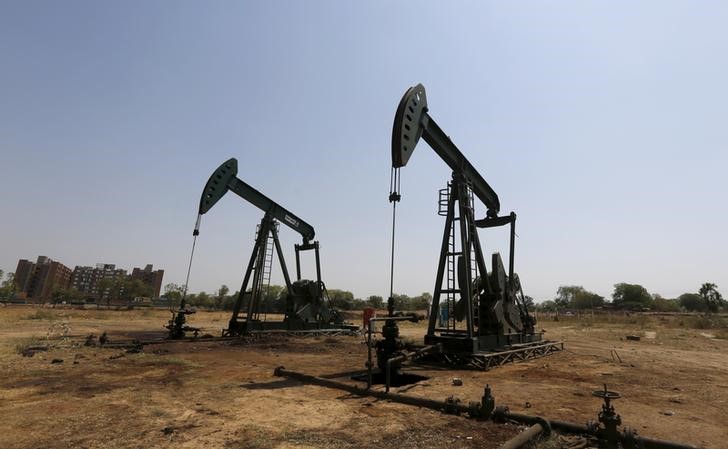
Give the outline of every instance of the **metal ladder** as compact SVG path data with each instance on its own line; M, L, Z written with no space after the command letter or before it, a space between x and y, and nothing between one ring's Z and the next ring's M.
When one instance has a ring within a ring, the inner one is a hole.
M263 266L261 276L261 282L259 292L259 301L262 300L263 296L269 291L274 254L274 243L272 233L269 233L266 240L264 251L264 255ZM267 321L267 312L263 311L263 321ZM275 221L274 226L277 232L279 228L279 223Z
M263 252L261 263L256 263L253 268L254 275L251 289L245 292L246 296L254 295L259 306L264 294L268 289L270 284L274 253L274 243L272 233L268 233L263 247L258 250ZM245 321L249 314L250 310L242 310L237 317L238 321ZM256 312L249 316L253 320L260 320L260 307L256 307ZM256 227L255 240L256 242L260 231L260 225ZM267 320L267 314L263 311L263 320ZM273 225L278 229L279 224L277 222ZM249 300L244 302L249 305ZM259 273L254 273L259 270Z
M269 233L268 237L267 237L264 250L265 252L263 264L263 269L261 277L261 286L267 289L270 285L271 274L273 262L274 252L274 243L273 238L271 233ZM276 222L274 225L277 231L280 224Z
M463 248L457 248L456 241L457 227L459 230L459 221L463 218L454 210L453 222L450 231L448 246L446 269L446 289L440 291L444 294L447 302L448 318L445 328L451 330L456 330L455 304L463 286L457 285L457 258L463 255ZM438 209L438 215L443 216L447 216L447 210L451 193L452 184L448 181L447 188L439 190ZM470 234L467 239L471 244L470 259L471 279L477 278L477 265L475 257L475 252L472 247L473 238L472 233L477 232L473 225L469 229ZM468 184L467 189L467 195L469 202L468 209L474 217L473 204L474 206L474 198L472 190Z

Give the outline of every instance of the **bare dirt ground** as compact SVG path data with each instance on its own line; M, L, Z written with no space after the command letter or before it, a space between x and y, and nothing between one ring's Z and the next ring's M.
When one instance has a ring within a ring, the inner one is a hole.
M160 310L130 311L39 309L26 306L0 307L0 448L146 448L150 447L215 448L364 448L384 446L406 448L494 448L515 434L519 427L488 424L408 406L353 396L343 392L274 377L273 370L278 366L315 375L329 375L363 369L367 351L362 337L276 338L244 345L225 342L174 343L146 346L143 353L127 353L123 350L83 347L84 336L108 331L111 341L159 334L169 314ZM453 394L465 402L479 400L484 384L491 384L497 403L507 405L513 411L582 423L595 417L601 403L589 393L606 383L624 397L615 403L625 425L636 428L641 435L714 448L728 448L728 344L724 330L695 329L681 317L632 316L539 321L550 339L565 339L567 350L552 356L502 367L486 372L412 367L407 370L430 378L394 391L442 400ZM191 324L217 336L229 317L226 313L201 312L191 317ZM52 349L24 358L18 351L29 344L50 344ZM425 325L403 324L402 334L420 340ZM50 327L55 335L62 330L61 322L69 326L69 339L46 339ZM642 335L641 341L624 340L627 334ZM463 386L452 386L452 377L461 377Z

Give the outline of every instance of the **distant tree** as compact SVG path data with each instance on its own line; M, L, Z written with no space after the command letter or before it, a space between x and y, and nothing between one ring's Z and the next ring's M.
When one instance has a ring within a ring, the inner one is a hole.
M541 303L537 304L536 304L535 308L540 311L547 312L554 312L558 310L558 308L559 308L554 300L548 300Z
M98 305L105 298L108 306L112 298L112 294L113 280L109 278L103 278L98 280L96 284L96 300Z
M151 297L153 293L152 287L139 279L132 279L126 276L118 276L114 281L114 287L117 292L118 298L126 301L128 306L130 307L135 298L142 297Z
M714 313L719 311L720 308L724 305L724 301L721 294L717 289L717 285L713 283L704 283L699 290L698 294L700 295L707 306L708 310L709 311Z
M403 311L407 311L428 309L432 301L432 295L428 292L424 292L417 296L411 297L404 294L393 294L395 310Z
M198 299L197 297L198 295L194 293L188 293L185 297L185 299L186 305L197 306L198 302L197 304Z
M561 308L584 309L588 309L603 306L605 301L603 297L587 290L581 286L560 286L557 291L557 295L553 302L556 307Z
M376 295L371 295L366 299L367 306L377 309L383 309L385 306L384 301L382 296Z
M221 305L221 308L228 311L233 309L235 301L237 300L239 293L239 291L235 291L232 295L227 295L225 296Z
M427 292L423 292L419 297L421 302L422 307L419 307L425 309L429 308L433 298L431 293Z
M164 288L165 295L172 305L173 302L178 302L182 297L184 291L184 287L179 285L175 283L167 283Z
M13 299L18 289L17 285L14 278L14 273L6 273L6 279L2 282L3 273L0 269L0 281L2 281L0 285L0 301L7 301Z
M646 308L650 308L652 304L652 297L644 287L637 284L619 283L614 285L614 291L612 295L614 307L621 309L636 310Z
M51 300L53 304L68 303L73 303L81 301L83 298L83 294L75 288L67 288L55 287L51 293Z
M287 291L286 287L278 285L270 285L263 288L262 297L259 306L259 310L263 312L281 313L285 313Z
M678 299L679 305L688 311L693 312L704 312L708 311L708 305L705 301L703 297L698 294L694 293L685 293L680 295Z
M585 292L585 289L581 286L575 286L560 286L557 291L557 294L554 300L555 305L560 308L566 308L570 307L572 303L574 298L579 294Z
M346 310L354 310L354 296L352 292L338 289L327 289L330 302L332 307L339 309Z
M524 295L523 302L524 308L525 306L527 310L533 310L534 308L535 303L534 299L530 296L526 295Z
M115 299L120 300L126 300L129 304L133 298L131 288L132 290L132 280L127 276L116 276L112 278L111 296ZM136 280L140 282L142 281Z
M228 286L223 284L218 290L216 295L214 299L214 308L219 309L223 308L223 303L225 302L225 298L229 295L229 290Z
M678 299L667 299L658 294L653 294L653 299L652 306L654 310L662 312L676 312L680 310L680 305Z
M591 309L601 307L603 306L605 302L604 297L592 292L584 291L574 297L571 304L572 308L581 309Z
M214 299L210 295L203 291L201 291L195 296L194 302L190 301L190 304L198 307L207 308L211 307L214 303Z
M419 295L411 298L409 302L404 310L420 310L427 309L432 301L432 295L428 292L424 292Z
M396 294L396 293L392 295L392 296L394 303L394 309L397 310L405 310L408 306L411 299L408 295L402 294Z

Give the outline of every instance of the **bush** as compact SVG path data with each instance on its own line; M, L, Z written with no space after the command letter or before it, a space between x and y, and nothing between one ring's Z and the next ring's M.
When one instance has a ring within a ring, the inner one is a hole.
M55 320L59 317L54 313L50 311L46 310L39 309L32 314L28 315L23 319L30 320Z

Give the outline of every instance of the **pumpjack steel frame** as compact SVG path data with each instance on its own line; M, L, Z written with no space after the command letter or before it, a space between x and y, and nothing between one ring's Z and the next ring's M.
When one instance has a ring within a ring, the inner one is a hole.
M313 240L316 232L311 225L275 202L237 177L237 160L233 157L219 166L210 177L202 193L196 225L193 234L198 235L202 215L209 211L229 190L265 212L258 227L256 239L233 310L227 329L223 331L223 335L242 335L254 332L279 331L336 330L347 330L353 326L343 324L334 310L329 308L325 286L321 278L319 242ZM262 285L271 267L274 248L285 282L287 297L284 321L271 321L261 320L259 308L263 292ZM278 234L278 223L283 223L301 235L304 242L295 245L297 283L291 281ZM316 282L298 285L301 281L301 269L300 252L313 250L315 254L316 274ZM272 241L273 248L268 247Z
M427 99L424 87L420 84L407 90L400 102L394 120L392 139L393 186L399 185L399 168L406 165L420 138L424 139L435 152L452 170L452 176L445 199L445 223L427 332L424 339L426 345L440 345L445 358L474 361L474 366L489 367L499 359L494 354L509 351L507 359L519 358L511 350L526 356L544 355L559 349L558 343L542 342L542 334L534 331L535 320L531 317L523 303L523 294L518 277L514 272L516 214L512 212L505 216L499 216L500 202L497 194L432 118L428 113ZM499 254L493 254L490 274L487 270L477 228L490 228L510 225L509 265L507 275ZM457 328L456 319L449 316L446 327L436 325L443 296L447 301L448 311L452 308L465 322L464 328ZM457 266L457 288L454 281L443 288L447 263ZM473 194L487 207L486 217L476 221L474 212ZM400 201L399 191L390 193L390 201ZM459 235L459 248L455 251L454 234L456 228ZM460 298L455 305L450 301L456 294Z

